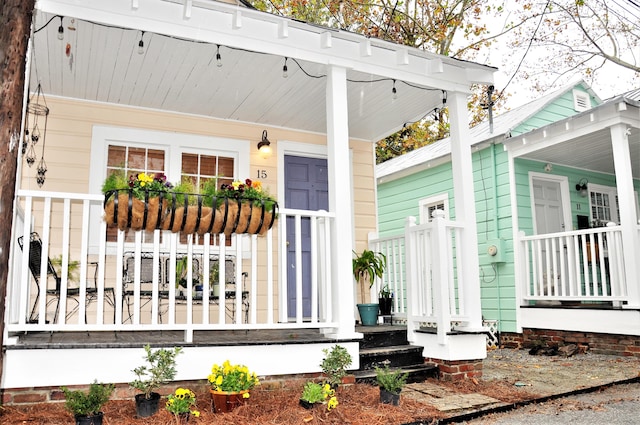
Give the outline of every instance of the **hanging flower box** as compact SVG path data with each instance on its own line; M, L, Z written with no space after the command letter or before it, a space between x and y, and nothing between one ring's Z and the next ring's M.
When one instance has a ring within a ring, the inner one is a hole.
M172 188L172 184L168 182L163 174L152 174L140 173L136 175L131 175L127 181L123 172L115 171L110 174L103 184L102 190L105 196L104 202L105 220L108 227L117 227L121 230L127 229L152 231L160 227L167 212L168 204L165 198L168 191Z
M105 220L108 227L117 227L121 230L127 229L152 231L159 227L163 221L167 211L168 204L165 199L147 192L144 200L136 198L130 189L111 190L105 194L105 200L104 204Z

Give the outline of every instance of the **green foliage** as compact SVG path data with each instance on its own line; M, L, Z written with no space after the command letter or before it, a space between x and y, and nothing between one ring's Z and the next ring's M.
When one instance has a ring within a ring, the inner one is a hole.
M117 170L112 170L103 183L102 188L102 193L105 194L110 191L119 189L128 188L128 180L125 171L122 169L115 169Z
M322 350L325 356L320 365L323 371L327 376L331 385L340 385L343 377L346 376L346 370L352 363L352 358L347 349L339 345L336 345L330 349L324 349Z
M70 390L65 387L61 387L66 399L65 406L69 411L75 415L82 416L89 416L97 414L108 401L115 388L114 384L106 384L98 383L97 380L90 384L88 393L78 390Z
M384 285L381 289L379 293L379 297L382 298L392 298L392 295L391 290L388 285Z
M183 177L180 183L176 184L173 188L171 192L175 193L176 197L176 207L185 206L185 200L188 205L195 205L197 202L197 196L193 196L198 193L195 185L191 179Z
M352 260L353 274L357 281L361 281L368 278L370 288L373 284L376 277L381 278L385 271L387 262L386 257L383 253L373 251L365 249L361 254L353 253L357 256Z
M146 353L145 358L147 365L142 365L132 370L137 375L137 379L131 382L130 386L144 393L146 398L149 399L153 390L157 389L163 384L167 383L174 379L176 372L176 356L182 352L182 347L175 347L172 349L165 349L163 348L153 351L148 343L144 348Z
M399 394L403 388L406 384L408 376L408 373L403 373L399 370L391 370L386 364L384 368L375 367L376 375L376 380L379 386L384 389L394 394Z
M166 405L165 403L166 410L175 415L179 415L188 413L198 417L200 413L195 409L191 410L196 406L196 396L191 390L184 388L177 388L175 393L168 395Z
M208 377L208 381L213 389L217 391L227 391L238 392L254 388L254 386L259 385L259 380L255 372L250 372L247 366L243 365L232 365L228 359L221 366L216 364L212 366L211 374Z
M76 260L68 260L68 280L72 282L79 282L79 278L78 271L80 262ZM62 269L62 255L60 255L51 258L50 261L59 277L61 277Z
M310 403L320 403L325 401L328 397L332 396L335 392L331 388L329 384L321 384L309 381L304 385L303 392L301 396L301 399Z

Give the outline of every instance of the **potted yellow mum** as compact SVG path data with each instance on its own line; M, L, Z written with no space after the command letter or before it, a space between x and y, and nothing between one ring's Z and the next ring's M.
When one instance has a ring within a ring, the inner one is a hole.
M212 410L217 413L224 412L228 412L244 402L244 400L250 396L249 391L259 384L259 380L257 376L254 372L250 372L247 366L243 365L232 365L228 359L222 365L214 364L208 377L213 403Z

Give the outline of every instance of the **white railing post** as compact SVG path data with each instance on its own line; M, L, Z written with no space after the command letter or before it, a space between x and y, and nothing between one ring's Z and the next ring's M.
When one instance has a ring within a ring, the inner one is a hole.
M445 225L444 212L440 210L435 210L433 214L431 238L431 247L430 245L433 277L432 280L435 306L434 306L437 328L438 343L442 345L446 345L448 337L447 335L451 328L451 309L449 293L449 280L447 271L450 261L449 257L452 251L448 249L448 245L447 231Z
M418 293L416 285L420 283L419 274L417 269L416 252L416 239L415 235L410 229L416 225L416 218L412 216L406 218L405 227L406 283L406 291L407 305L406 309L407 331L407 340L410 342L416 342L415 331L419 329L419 324L415 321L418 311L416 310L417 296Z

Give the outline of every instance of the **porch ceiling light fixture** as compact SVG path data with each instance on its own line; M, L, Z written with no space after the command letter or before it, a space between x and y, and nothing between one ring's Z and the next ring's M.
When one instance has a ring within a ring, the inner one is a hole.
M270 156L272 152L272 149L270 145L270 142L267 137L267 130L263 130L261 141L258 143L257 147L259 151L261 156L264 158L266 158Z
M58 31L57 36L58 40L63 40L64 38L63 18L62 16L58 16L60 17L60 24L58 28Z
M587 185L588 181L586 178L582 178L576 185L576 191L579 192L580 196L583 197L587 197L588 193L588 190Z

